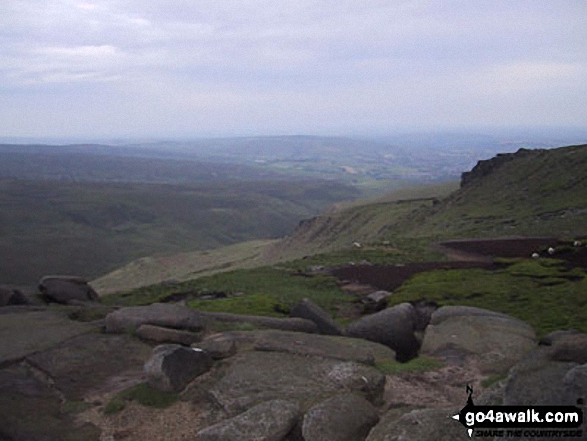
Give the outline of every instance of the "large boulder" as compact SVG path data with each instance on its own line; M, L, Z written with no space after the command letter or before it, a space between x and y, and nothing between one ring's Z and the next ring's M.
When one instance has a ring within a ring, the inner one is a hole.
M143 324L137 328L136 335L142 339L159 343L174 343L189 346L194 343L199 342L202 338L201 334L188 331L167 328L153 325Z
M346 331L346 335L353 337L360 338L386 345L395 351L399 361L407 361L417 356L420 345L414 333L417 318L414 307L407 302L365 317L349 325Z
M192 348L196 348L201 349L208 353L214 360L219 360L228 358L236 354L237 350L236 340L229 335L219 334L211 336L200 342L192 345Z
M376 409L362 397L352 394L341 394L333 397L311 408L304 416L302 427L302 433L305 441L363 441L372 427L378 422L379 418Z
M387 361L395 359L395 352L386 346L376 343L348 337L310 334L268 330L268 331L256 331L256 340L253 347L258 351L281 352L305 356L314 356L361 363L373 366L377 361Z
M193 379L206 372L212 367L213 361L209 354L200 349L187 348L183 346L174 344L164 344L154 348L150 359L145 363L144 368L147 378L147 383L154 388L162 391L171 392L178 392L184 389Z
M402 414L394 409L390 411L382 417L381 421L373 428L366 439L366 441L420 441L424 440L445 441L471 441L467 432L461 423L452 419L453 415L458 414L461 408L432 408L415 410Z
M429 325L426 329L421 350L421 354L428 354L461 361L468 357L472 357L479 361L481 370L485 374L504 374L526 354L537 347L537 340L534 330L525 322L507 315L488 310L478 308L461 306L446 306L436 310L433 314Z
M48 301L64 304L68 304L72 302L95 302L99 301L99 297L92 287L88 284L86 280L80 277L70 276L44 276L39 282L39 290L44 298Z
M200 331L206 326L206 320L197 312L186 306L175 304L156 303L146 306L124 307L107 315L106 320L106 332L113 333L134 332L142 325L146 324L177 329L182 329L190 331Z
M27 298L23 295L21 291L14 289L8 287L0 286L0 307L12 305L26 305L30 303Z
M300 414L298 406L291 402L283 400L272 400L253 407L247 411L242 413L237 416L209 427L198 432L198 439L201 441L244 441L248 440L281 441L294 427L298 421Z
M310 320L316 324L319 333L329 335L341 335L343 330L322 308L312 302L308 299L304 299L302 302L291 309L290 316Z
M549 357L553 360L560 361L573 362L581 364L587 363L587 334L581 333L577 333L573 334L569 333L561 336L554 341L549 352Z
M276 399L282 399L299 403L303 411L332 396L347 392L355 392L373 403L377 403L381 400L386 378L374 368L360 364L309 356L305 357L283 353L251 351L239 354L231 358L227 372L209 392L229 415L236 415L260 403Z

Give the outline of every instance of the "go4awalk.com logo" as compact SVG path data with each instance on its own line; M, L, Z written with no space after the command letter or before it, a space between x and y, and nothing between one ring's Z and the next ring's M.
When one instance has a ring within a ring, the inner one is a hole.
M484 437L498 437L553 438L563 439L572 438L583 439L583 432L580 428L583 422L583 410L577 406L475 406L472 397L473 389L467 385L468 398L466 406L457 414L451 417L463 425L467 431L469 436ZM580 399L577 404L583 404Z

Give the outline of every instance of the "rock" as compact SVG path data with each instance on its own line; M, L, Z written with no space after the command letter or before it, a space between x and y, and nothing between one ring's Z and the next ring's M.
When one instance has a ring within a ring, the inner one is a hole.
M376 409L362 397L352 394L343 394L331 398L311 408L304 416L302 428L303 437L305 441L363 441L370 430L379 420Z
M395 360L395 354L389 347L380 344L359 339L339 336L333 336L268 330L255 332L256 338L253 348L259 351L281 352L305 356L315 356L339 360L356 362L369 365L374 365L376 361Z
M380 372L371 367L351 362L343 362L315 357L303 357L284 353L262 352L253 351L239 354L230 359L230 365L223 377L210 389L210 393L228 414L233 416L263 402L278 399L283 399L298 403L303 411L332 396L347 392L354 392L360 394L372 403L380 402L383 393L385 378Z
M364 297L362 301L364 305L363 306L363 313L367 314L371 314L382 310L387 308L388 302L388 298L393 294L387 291L377 291Z
M6 287L0 286L0 307L11 305L27 305L30 303L26 297L19 290L13 289Z
M561 336L554 341L549 352L549 356L552 360L568 362L573 362L581 364L587 363L587 334L581 333L576 334L566 334Z
M446 441L470 441L467 432L461 423L452 419L451 416L457 414L462 408L454 407L456 408L442 408L413 410L398 417L398 412L394 409L390 411L382 417L381 421L371 431L365 441L419 441L423 440Z
M76 322L69 319L65 314L61 314L46 307L40 308L28 306L7 306L0 309L0 333L1 337L0 352L0 365L12 363L34 353L44 351L61 342L97 328L91 324Z
M76 423L74 416L63 411L62 401L58 392L54 388L35 377L23 365L14 365L9 368L0 370L0 440L37 440L96 441L100 440L100 429L92 424L88 423L82 424Z
M85 302L95 302L99 301L98 295L85 279L73 276L44 276L39 282L39 289L42 295L47 301L65 304L75 300Z
M539 342L540 345L544 345L551 346L555 342L560 339L568 335L580 334L580 331L572 329L570 330L560 330L554 331L541 338Z
M235 339L227 335L219 334L206 339L196 344L192 345L192 347L201 349L208 353L214 360L219 360L228 358L236 354L237 350Z
M316 324L319 333L329 335L342 335L342 328L321 308L308 299L305 299L299 304L291 309L290 317L296 317L309 320Z
M212 358L205 352L199 349L187 348L181 345L169 344L164 344L154 348L150 359L145 363L144 368L147 378L147 383L158 390L172 392L170 391L178 392L184 389L193 379L209 370L213 363Z
M146 324L177 329L181 329L191 331L201 331L205 326L206 322L201 314L188 307L174 304L156 303L146 306L124 307L107 315L106 320L106 331L112 333L134 332L140 326Z
M582 364L584 365L575 366L566 373L563 379L563 386L565 395L570 403L571 402L576 401L582 397L585 401L587 398L587 364Z
M136 379L140 379L143 374L142 368L144 362L151 353L151 347L144 343L127 335L110 335L94 333L89 333L66 340L47 350L29 356L25 359L33 366L51 377L55 387L69 400L81 400L90 392L100 388L117 378L124 381Z
M526 354L537 347L535 332L529 325L522 321L507 315L477 308L458 306L447 306L439 309L432 314L430 324L426 329L422 346L421 353L439 356L449 360L463 362L465 358L472 357L479 361L481 370L485 374L504 374Z
M179 330L157 326L144 324L138 327L136 332L138 337L143 339L160 343L175 343L188 346L201 340L201 334L188 331Z
M274 400L262 403L235 417L209 427L197 433L200 441L252 441L256 440L271 441L281 441L293 428L296 424L300 416L300 412L298 406L291 402L283 400Z
M415 324L416 319L414 309L412 305L408 303L404 303L365 317L351 324L347 329L346 334L351 337L361 338L386 345L396 352L398 361L406 361L416 356L420 345L414 334Z
M199 312L203 317L221 322L238 323L248 323L260 327L290 331L299 332L314 333L318 332L318 328L314 322L300 318L277 318L261 316L243 315L237 314L210 312Z
M507 380L504 395L504 405L575 405L576 397L571 400L565 393L563 386L563 381L568 372L575 367L576 363L550 360L549 355L549 349L545 347L540 347L530 353L520 362L510 370Z

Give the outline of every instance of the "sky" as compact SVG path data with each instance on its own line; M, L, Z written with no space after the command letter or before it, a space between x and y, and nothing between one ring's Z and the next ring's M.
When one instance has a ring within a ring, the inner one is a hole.
M415 130L437 130L474 127L587 127L587 0L514 0L406 1L286 0L0 0L0 137L170 137L305 134L376 134Z

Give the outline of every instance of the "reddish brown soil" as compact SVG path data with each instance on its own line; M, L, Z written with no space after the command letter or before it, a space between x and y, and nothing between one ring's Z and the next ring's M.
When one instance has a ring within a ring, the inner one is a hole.
M439 269L457 269L480 268L489 270L502 269L503 265L494 263L492 259L496 257L524 257L528 258L537 251L541 257L549 257L566 260L569 266L578 266L587 268L587 247L583 246L579 248L557 251L552 257L545 251L540 251L552 246L556 248L561 242L555 238L546 237L538 238L525 238L483 239L449 241L438 245L447 255L456 261L416 263L401 265L355 265L336 268L332 270L332 274L345 284L351 283L355 284L368 285L380 290L394 291L413 275L421 272Z

